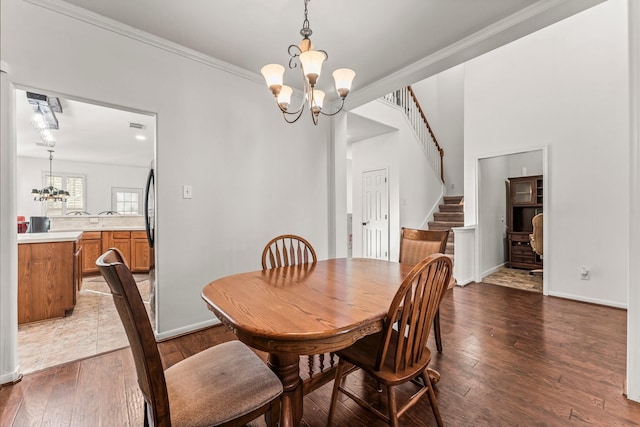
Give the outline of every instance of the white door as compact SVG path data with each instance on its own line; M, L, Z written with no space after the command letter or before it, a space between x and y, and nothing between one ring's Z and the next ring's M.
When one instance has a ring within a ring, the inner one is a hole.
M366 258L371 258L388 260L388 204L387 181L387 173L386 169L381 169L372 171L363 172L362 181L363 188L362 219L362 256Z

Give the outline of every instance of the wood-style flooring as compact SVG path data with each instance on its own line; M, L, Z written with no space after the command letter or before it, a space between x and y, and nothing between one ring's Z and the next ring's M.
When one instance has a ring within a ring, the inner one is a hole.
M444 352L434 355L431 366L443 375L435 390L445 425L452 426L640 426L640 404L629 401L623 396L626 352L626 310L571 301L495 285L474 283L448 291L440 310ZM0 426L142 426L142 399L138 389L131 355L128 348L25 375L20 383L0 389ZM169 366L213 344L235 337L222 327L215 327L158 344L165 364ZM332 382L304 397L304 422L311 427L326 426ZM335 425L376 427L386 425L351 402L341 397L335 419ZM435 421L426 397L408 411L400 420L403 426L433 426ZM387 401L384 395L376 393L371 383L357 373L350 376L349 387L382 405ZM413 386L409 384L401 387L404 396Z

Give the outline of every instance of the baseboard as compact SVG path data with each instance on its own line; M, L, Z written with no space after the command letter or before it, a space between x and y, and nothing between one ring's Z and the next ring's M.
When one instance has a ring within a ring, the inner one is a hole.
M588 303L606 306L617 308L626 309L628 308L627 304L620 303L611 301L594 298L589 298L577 295L551 291L547 294L550 296L557 297L571 300Z
M0 376L0 386L3 386L2 387L14 384L18 382L22 379L22 375L20 372L19 365L13 372Z
M476 282L472 279L467 279L463 281L456 280L456 285L459 286L463 287L467 285L468 284Z
M217 325L221 323L218 319L215 318L210 320L194 324L168 331L160 333L155 334L156 341L161 342L170 339L175 338L179 336L184 335L191 333Z
M487 276L498 271L500 269L506 265L506 263L502 263L502 264L496 266L492 268L481 273L481 280L485 278Z

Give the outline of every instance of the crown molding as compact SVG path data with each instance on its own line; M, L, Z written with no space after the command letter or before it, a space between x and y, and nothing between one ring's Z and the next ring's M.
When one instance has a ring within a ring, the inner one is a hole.
M197 62L242 78L259 83L263 83L263 78L258 74L239 67L165 39L135 28L112 19L61 0L23 0L26 2L52 11L123 36Z

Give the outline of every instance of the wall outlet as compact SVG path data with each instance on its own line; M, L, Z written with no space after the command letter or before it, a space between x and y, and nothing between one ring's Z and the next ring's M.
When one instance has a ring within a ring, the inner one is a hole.
M183 199L191 199L193 196L193 189L191 185L183 185Z
M590 274L589 270L584 267L581 267L580 272L580 279L583 280L590 280Z

